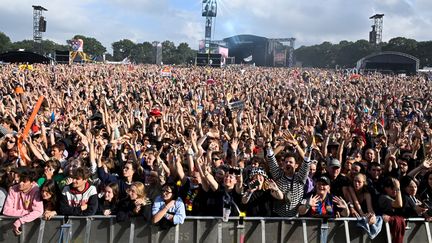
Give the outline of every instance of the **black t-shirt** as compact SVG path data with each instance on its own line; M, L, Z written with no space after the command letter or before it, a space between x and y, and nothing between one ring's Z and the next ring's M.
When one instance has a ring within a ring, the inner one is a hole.
M258 190L254 192L253 193L248 202L245 206L246 210L246 216L251 217L270 217L271 215L271 211L273 198L269 190L263 191L265 190Z
M367 179L367 184L368 182L367 188L371 196L373 207L375 211L377 210L378 206L378 200L381 194L383 194L383 190L384 191L382 186L383 184L383 177L381 177L376 181L374 181L370 178Z
M377 215L381 215L385 214L391 216L397 216L395 215L402 216L403 214L403 210L399 208L393 208L392 203L395 199L387 195L381 195L378 200L378 206Z
M330 191L331 189L331 194L335 196L342 197L344 196L342 188L350 186L350 182L348 178L345 176L341 174L340 174L333 180L331 180L331 184ZM322 175L330 178L329 174L327 173L325 174Z
M225 192L224 186L220 186L217 191L211 191L207 192L207 199L205 204L204 213L205 216L217 216L222 217L223 215L224 199L228 199L229 205L231 208L231 212L230 216L239 216L238 209L233 205L237 205L239 208L239 210L242 210L241 195L237 193L234 189L229 192Z
M196 187L193 188L193 186L189 178L188 177L185 183L185 184L180 187L180 192L179 196L183 201L185 205L185 209L187 217L188 216L203 216L204 214L204 209L206 206L206 192L202 189L202 185L201 184Z

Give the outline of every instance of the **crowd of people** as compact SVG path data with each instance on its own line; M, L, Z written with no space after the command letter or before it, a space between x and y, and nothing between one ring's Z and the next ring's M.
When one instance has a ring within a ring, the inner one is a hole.
M432 128L431 86L426 77L387 75L376 73L354 75L335 70L270 68L235 66L218 69L203 67L176 67L167 75L157 66L88 64L84 65L35 65L32 70L14 65L0 66L0 133L0 205L3 215L18 217L13 228L15 234L21 234L21 225L40 217L49 221L54 215L115 215L119 222L139 217L164 229L184 222L186 216L214 216L223 217L243 215L250 217L357 217L360 226L373 238L379 231L383 222L390 222L395 241L403 238L405 217L432 218ZM34 121L30 117L40 96L43 100Z

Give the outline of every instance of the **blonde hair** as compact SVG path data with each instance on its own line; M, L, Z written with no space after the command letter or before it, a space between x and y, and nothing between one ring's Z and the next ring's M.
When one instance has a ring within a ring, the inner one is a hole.
M145 188L144 184L140 182L133 182L130 187L134 186L136 189L136 193L138 198L146 198L147 194L146 196Z

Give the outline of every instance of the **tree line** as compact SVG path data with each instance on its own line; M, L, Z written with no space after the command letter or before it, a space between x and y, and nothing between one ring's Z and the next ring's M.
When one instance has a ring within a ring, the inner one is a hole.
M104 54L107 61L121 61L126 58L136 63L142 63L146 64L155 63L156 55L156 48L151 42L136 43L130 40L125 39L112 43L113 54L107 53L107 49L96 38L80 35L75 35L72 39L82 39L84 43L84 47L83 51L91 57L101 60ZM39 46L35 44L33 40L27 40L12 42L8 36L2 32L0 32L0 53L6 52L12 50L25 49L26 51L37 52L47 55L51 54L53 57L56 50L62 51L66 51L71 49L69 45L64 45L56 43L50 40L42 40ZM172 42L168 40L162 42L162 58L164 64L188 64L192 63L196 55L196 51L192 50L187 43L181 43L177 46Z
M307 46L302 46L295 50L294 54L297 61L302 63L303 67L333 68L337 66L344 68L350 68L355 66L356 62L367 55L381 51L396 51L412 55L420 60L420 67L428 66L432 67L432 41L419 41L402 37L397 37L377 45L370 44L367 40L360 40L353 42L344 40L336 44L325 42L317 45ZM120 40L112 43L113 54L107 53L107 49L95 38L81 35L75 35L72 39L82 39L84 42L84 52L88 54L92 57L99 57L99 59L105 54L106 60L113 61L122 61L125 57L136 63L155 63L156 55L156 47L150 42L136 43L128 39ZM12 50L24 49L28 51L42 52L44 54L54 54L56 50L60 50L65 51L70 49L69 45L64 45L56 43L50 40L43 40L38 51L32 40L25 40L12 43L9 37L0 31L0 53ZM196 51L191 49L187 43L181 43L177 46L171 41L165 40L162 44L162 58L164 64L188 64L192 63L196 55Z
M371 44L366 40L359 40L355 42L345 41L347 40L341 41L337 44L333 44L329 42L324 42L318 45L306 46L301 46L300 48L296 49L294 53L297 61L301 62L303 67L333 68L337 66L344 68L350 68L355 66L357 61L366 56L381 51L395 51L409 54L419 59L420 63L420 67L432 67L432 41L419 41L402 37L397 37L377 45Z

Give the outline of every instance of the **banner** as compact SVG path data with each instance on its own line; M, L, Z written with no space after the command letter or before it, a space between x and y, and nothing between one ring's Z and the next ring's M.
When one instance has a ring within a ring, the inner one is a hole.
M161 71L161 76L164 77L171 77L172 75L172 68L170 67L164 67Z
M253 56L251 55L243 59L245 62L251 62L253 60Z

